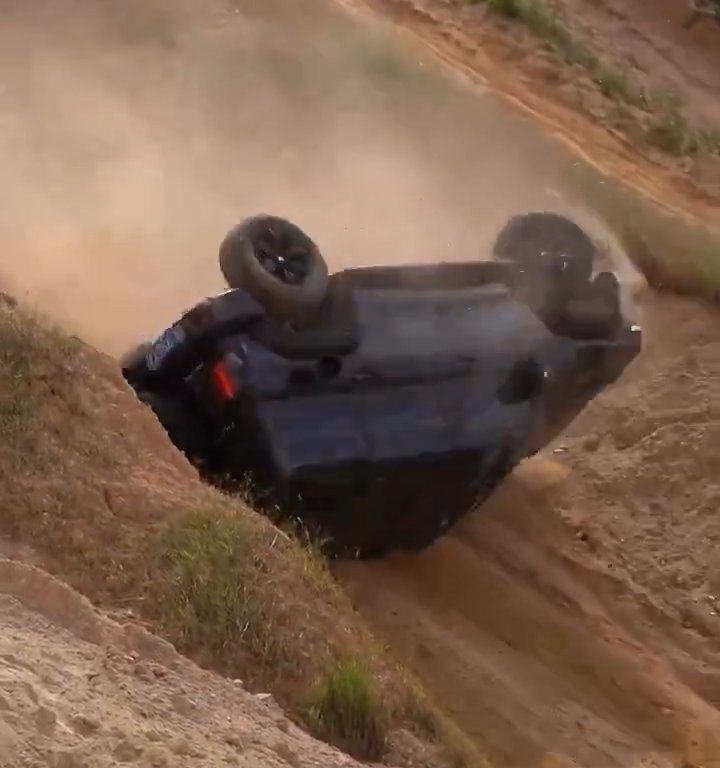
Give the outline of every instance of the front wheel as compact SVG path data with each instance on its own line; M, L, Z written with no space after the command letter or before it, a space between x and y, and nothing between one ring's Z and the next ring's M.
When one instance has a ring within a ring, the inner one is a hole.
M320 306L325 298L328 280L328 270L317 244L295 224L276 216L260 215L245 220L228 233L220 247L219 256L221 270L230 289L245 289L269 311L292 321Z

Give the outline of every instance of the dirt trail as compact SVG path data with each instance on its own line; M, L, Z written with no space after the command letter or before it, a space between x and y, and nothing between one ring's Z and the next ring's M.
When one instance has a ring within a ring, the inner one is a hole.
M623 380L584 412L558 444L522 465L486 504L425 553L374 564L344 564L338 572L359 607L402 658L409 659L465 727L500 765L531 766L555 752L585 766L632 766L653 755L660 765L675 766L682 755L690 765L720 765L720 625L718 597L720 582L719 460L720 438L720 343L717 336L719 316L687 302L646 295L643 314L648 349Z
M86 599L39 569L0 557L0 726L0 767L19 768L42 765L57 768L103 768L124 763L150 768L185 766L246 766L250 768L354 768L356 762L315 741L289 722L272 700L247 693L241 685L202 670L175 652L172 646L133 624L119 623L97 612Z

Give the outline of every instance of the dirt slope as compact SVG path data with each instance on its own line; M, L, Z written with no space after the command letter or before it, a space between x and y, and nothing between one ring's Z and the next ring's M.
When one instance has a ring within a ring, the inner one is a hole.
M447 537L420 556L397 557L385 563L342 565L338 571L358 606L402 657L408 658L463 725L501 766L535 766L555 753L588 767L646 765L720 765L720 658L718 600L720 572L719 468L720 430L720 343L716 334L720 316L688 302L646 295L643 304L647 350L621 382L591 405L554 447L522 465L494 496Z
M272 700L246 693L242 685L197 668L165 642L133 624L119 624L100 613L84 598L38 568L0 558L0 729L0 767L17 768L45 765L55 768L98 768L125 763L150 768L177 766L246 766L250 768L349 768L360 764L313 740L288 721Z
M104 622L73 589L106 610L121 611L128 633L142 637L141 625L166 639L200 665L242 682L247 691L271 693L295 723L355 757L408 766L476 765L477 756L433 708L416 683L385 656L327 572L326 564L247 505L202 484L196 471L172 445L150 410L138 402L113 360L35 318L0 295L0 595L11 594L56 622L69 621L71 630L89 632L91 642L104 644ZM16 625L24 634L8 639L13 657L28 660L24 641L38 632L37 624ZM111 680L96 698L120 699L127 683ZM43 572L18 570L4 561L9 557L40 568ZM48 628L27 645L43 649L53 630ZM22 712L15 719L23 744L30 738ZM90 695L79 678L74 684L79 697ZM108 630L108 644L118 646L117 630ZM73 642L67 637L57 649L62 656ZM172 692L161 687L155 693L163 699Z
M680 94L690 116L696 121L706 124L720 126L720 26L708 19L693 25L689 28L685 25L691 3L680 0L564 0L571 22L584 32L603 55L622 65L622 69L650 89L664 88Z
M704 152L698 154L699 165L686 155L675 157L658 149L636 135L637 122L618 118L618 104L608 97L583 67L570 64L547 50L547 43L522 24L488 13L487 3L468 0L337 0L347 7L370 11L387 18L456 71L494 91L510 105L531 116L570 147L579 157L608 175L620 179L658 205L717 229L718 185L718 161ZM557 5L566 12L567 28L603 62L607 61L618 81L642 85L674 101L688 95L692 114L703 126L716 117L720 88L717 77L720 30L713 25L677 32L674 26L686 6L681 0L662 2L586 2L582 0L558 0ZM541 5L551 18L556 3L542 1Z

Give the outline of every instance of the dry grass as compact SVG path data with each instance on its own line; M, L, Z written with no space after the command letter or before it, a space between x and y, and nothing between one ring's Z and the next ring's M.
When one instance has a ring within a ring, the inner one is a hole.
M361 759L375 760L380 759L386 750L388 712L373 688L372 675L362 658L349 658L332 662L319 678L314 689L309 703L308 710L316 732L332 742L342 745L347 752Z
M278 624L278 609L262 595L263 570L254 556L262 548L260 530L236 510L218 505L200 508L181 513L162 527L154 543L156 548L150 574L154 585L152 601L159 618L165 626L170 627L182 646L189 649L202 648L214 658L220 660L231 658L240 646L271 670L286 670L293 657L293 646Z
M523 24L569 64L583 67L604 96L622 106L636 108L636 112L625 111L626 119L619 124L616 120L614 127L638 135L642 135L648 144L674 156L692 154L700 150L720 153L720 128L691 125L685 114L680 94L666 91L650 93L636 83L628 72L609 65L571 30L558 5L548 0L486 0L489 6L500 15Z
M0 535L35 548L45 567L102 605L131 607L158 631L202 664L244 681L250 689L270 691L294 718L319 735L358 755L381 755L388 746L395 764L441 766L483 764L458 735L425 726L437 718L429 703L410 708L403 704L411 698L420 701L413 684L384 657L358 620L320 557L241 502L208 489L171 445L150 412L138 403L124 383L115 363L26 313L0 304ZM399 728L419 734L418 749L398 752L392 744Z

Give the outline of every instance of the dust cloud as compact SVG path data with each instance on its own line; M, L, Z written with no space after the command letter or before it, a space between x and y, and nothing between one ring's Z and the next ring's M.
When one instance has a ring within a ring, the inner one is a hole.
M24 4L0 0L0 152L4 193L0 216L0 279L3 285L103 350L115 354L170 322L177 312L223 287L215 253L223 234L238 218L263 211L287 216L301 225L318 241L333 269L383 261L457 260L483 256L506 216L523 207L558 205L550 160L521 137L522 128L494 110L449 88L415 55L392 51L383 26L360 25L327 2L276 0L209 1L129 0L120 5L109 0L47 0Z

